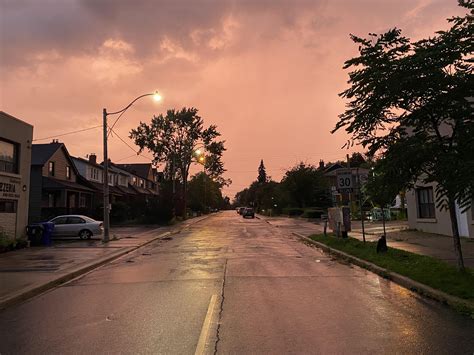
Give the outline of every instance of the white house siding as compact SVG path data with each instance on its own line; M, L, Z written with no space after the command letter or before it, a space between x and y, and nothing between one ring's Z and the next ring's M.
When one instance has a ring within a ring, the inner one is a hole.
M429 219L423 219L418 217L418 203L415 189L407 191L406 196L409 228L419 230L424 232L433 233L452 236L452 229L449 211L445 210L441 210L435 206L435 218ZM462 214L460 210L457 206L456 210L459 232L461 236L474 238L474 224L472 216L472 208ZM435 191L436 184L418 184L417 187L426 187L430 186L433 187L433 191Z

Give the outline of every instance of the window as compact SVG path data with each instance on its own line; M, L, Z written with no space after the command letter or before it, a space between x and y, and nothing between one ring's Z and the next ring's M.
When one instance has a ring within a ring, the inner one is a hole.
M48 196L48 207L55 207L56 203L55 204L56 200L55 195L51 193L49 193Z
M136 186L137 184L137 178L135 177L133 177L133 185Z
M435 205L433 195L433 187L428 187L426 188L421 188L417 189L418 214L418 218L435 218Z
M17 211L17 206L16 201L12 200L0 200L0 213L16 213Z
M53 219L50 221L56 225L66 224L67 220L67 217L57 217Z
M18 174L18 145L8 141L0 139L0 171L9 173L13 173Z
M82 208L85 208L86 206L86 196L82 194L80 196L80 206L78 207Z
M55 163L51 161L49 162L48 163L48 172L50 176L54 176L55 174Z
M67 220L67 224L81 224L86 223L85 220L79 217L68 217Z
M66 177L67 179L71 179L71 171L70 166L66 166Z

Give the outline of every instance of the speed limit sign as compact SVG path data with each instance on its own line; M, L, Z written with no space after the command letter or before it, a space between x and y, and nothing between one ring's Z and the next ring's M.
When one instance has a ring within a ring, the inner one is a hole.
M349 172L342 172L337 174L337 188L339 191L346 192L351 192L353 189L353 183L352 174L349 170Z

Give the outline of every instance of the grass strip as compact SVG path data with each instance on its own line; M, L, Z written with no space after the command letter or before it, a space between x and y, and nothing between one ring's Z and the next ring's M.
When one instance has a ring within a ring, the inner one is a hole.
M451 295L455 296L468 300L474 300L474 270L467 268L465 272L459 272L457 268L443 261L427 256L417 254L402 250L389 247L388 252L380 254L376 253L376 242L368 242L364 243L358 239L350 238L344 239L329 235L320 234L318 235L312 235L311 239L324 244L328 246L372 263L376 265L414 280Z

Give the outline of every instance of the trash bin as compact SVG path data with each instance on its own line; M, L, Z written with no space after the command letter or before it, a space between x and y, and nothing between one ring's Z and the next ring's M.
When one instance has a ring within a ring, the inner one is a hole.
M27 235L31 245L36 246L41 245L43 235L44 231L44 227L40 224L32 224L27 226L26 231L27 229Z
M52 233L54 229L54 223L50 222L45 222L43 223L42 224L43 228L42 243L44 245L50 246L52 243L51 236L52 238Z

